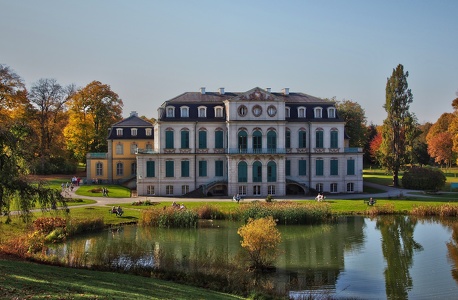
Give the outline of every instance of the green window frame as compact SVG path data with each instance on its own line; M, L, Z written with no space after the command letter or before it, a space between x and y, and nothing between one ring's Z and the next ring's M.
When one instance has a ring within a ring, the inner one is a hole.
M307 165L307 161L305 160L299 160L299 174L297 175L302 176L306 176L307 174L307 169L306 171Z
M190 163L189 160L182 160L181 163L181 177L189 177L189 167Z
M319 176L323 176L324 174L324 161L321 159L317 159L316 162L316 175Z
M166 172L166 177L174 177L174 161L167 161L165 162Z
M258 161L256 161L253 163L252 170L252 181L255 182L262 182L262 163Z
M332 148L338 148L338 131L336 130L331 130L331 134L330 137L331 135L330 146Z
M206 177L207 175L207 161L203 160L204 161L199 161L199 177Z
M189 131L187 130L182 130L181 133L181 149L188 149L189 147Z
M238 165L238 182L247 182L247 163L243 161L240 161Z
M291 148L291 132L290 130L286 130L285 133L285 148Z
M338 175L338 160L336 159L331 159L330 164L330 175Z
M199 141L198 145L199 149L206 149L207 147L207 131L203 130L200 130L199 133Z
M316 130L316 148L323 148L323 141L324 143L323 138L324 134L323 130L319 129L321 130Z
M238 148L241 149L246 150L247 148L247 132L243 130L240 130L238 134Z
M215 161L215 176L218 177L224 176L224 166L223 161L219 160Z
M300 131L299 132L299 146L297 147L302 148L306 148L307 146L307 132L303 130L302 130Z
M262 149L262 133L259 131L257 130L253 132L252 140L253 144L253 149Z
M224 148L224 132L221 130L217 130L215 133L215 148L222 149L220 148Z
M174 147L174 131L170 130L168 130L165 132L166 144L166 149L173 149Z
M267 181L270 182L276 182L277 178L277 172L276 163L273 161L269 161L267 165Z
M273 130L269 130L267 134L267 149L271 150L275 150L277 147L277 142L276 144L277 139L277 135L275 131Z
M355 160L353 159L348 159L347 162L347 175L355 175Z
M291 161L289 160L285 160L285 176L291 176Z
M146 177L155 177L155 161L147 161L146 166Z

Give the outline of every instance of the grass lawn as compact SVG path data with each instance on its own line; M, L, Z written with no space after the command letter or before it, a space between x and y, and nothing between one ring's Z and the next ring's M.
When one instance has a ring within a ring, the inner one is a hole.
M84 196L101 197L103 196L102 192L102 188L104 187L108 189L109 193L109 197L116 198L129 198L131 195L131 190L125 187L117 185L82 185L77 189L75 193L78 195Z
M58 267L21 261L0 259L0 299L243 299L243 298L195 287L183 285L171 282L138 276L117 273L93 271Z

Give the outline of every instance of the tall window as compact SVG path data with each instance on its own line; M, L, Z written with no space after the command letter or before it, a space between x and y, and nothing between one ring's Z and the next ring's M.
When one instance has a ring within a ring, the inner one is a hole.
M224 172L223 165L224 167L223 161L219 160L215 161L215 177L219 177L223 176Z
M276 163L273 161L269 161L267 165L267 181L270 182L276 182L277 178Z
M331 148L338 148L338 133L337 129L331 129L331 137L330 144Z
M174 191L173 193L173 185L167 185L166 188L166 195L173 195Z
M354 183L347 183L347 192L354 192Z
M206 116L206 107L201 106L201 107L198 108L198 114L199 118L205 118Z
M314 111L315 113L315 118L322 118L322 108L320 107L316 107Z
M186 118L189 117L189 107L185 106L184 106L180 108L180 113L182 118Z
M316 148L323 148L323 139L324 133L323 128L322 130L321 128L316 130Z
M166 169L166 177L174 177L174 161L166 161L165 165Z
M331 183L330 186L330 192L333 193L337 193L338 191L337 187L338 187L337 183Z
M338 175L338 160L336 159L331 159L330 164L330 175Z
M258 130L257 130L253 132L253 138L252 136L253 145L253 149L255 150L255 154L257 149L258 150L262 149L262 133Z
M285 132L285 148L291 148L291 131L287 129Z
M130 152L131 154L135 154L137 150L138 147L136 143L132 143L130 147Z
M244 185L240 186L238 188L238 194L241 195L246 195L247 191L247 187Z
M316 187L316 191L321 192L323 192L323 183L317 183L315 189Z
M148 151L152 151L153 149L153 145L151 143L147 143L149 144L146 144L146 150Z
M174 117L175 113L174 111L174 107L167 107L166 112L166 116L169 117Z
M99 161L96 165L96 175L98 176L102 176L103 174L103 164L100 162Z
M189 191L189 185L182 185L182 195L184 195L188 193Z
M222 149L220 148L224 148L224 132L222 130L219 130L215 131L215 148Z
M207 175L207 161L199 161L199 177L206 177Z
M189 147L189 131L187 130L182 130L181 133L181 149L188 149Z
M276 191L276 189L275 185L269 185L268 188L268 194L271 195L275 195Z
M285 176L290 176L291 174L291 161L289 160L285 160Z
M155 161L147 161L146 166L146 177L155 177Z
M323 173L324 167L324 163L322 159L317 159L316 162L316 175L319 176L323 176L324 172Z
M305 118L306 116L306 109L303 107L299 107L298 110L298 117L301 118Z
M348 159L347 162L347 175L355 175L355 160L353 159Z
M247 148L247 132L243 130L240 130L238 134L238 146L239 150L246 150Z
M122 155L123 153L123 144L119 143L116 145L116 154L118 155Z
M189 177L189 161L187 160L182 160L181 163L181 177Z
M299 176L306 176L307 174L306 167L307 169L307 161L305 160L299 160Z
M305 130L301 130L300 132L299 130L299 148L306 148L307 146L307 135Z
M122 176L123 174L123 163L119 162L116 165L116 175L118 176Z
M168 130L164 133L166 133L166 149L173 149L174 147L174 131L172 130Z
M206 149L207 147L207 131L205 130L200 130L199 133L199 145L198 143L199 149Z
M285 107L285 116L286 118L290 118L290 108L289 107Z
M262 182L262 166L261 162L257 161L256 160L253 164L252 169L252 181L255 182Z
M247 163L243 161L240 161L238 165L238 182L247 182Z
M155 189L154 185L148 185L147 188L147 194L150 195L155 195Z
M131 163L131 175L136 175L137 173L137 166L136 162L132 162L134 163Z
M269 130L267 134L267 149L272 150L270 151L274 150L275 151L277 147L276 142L276 132L273 130Z

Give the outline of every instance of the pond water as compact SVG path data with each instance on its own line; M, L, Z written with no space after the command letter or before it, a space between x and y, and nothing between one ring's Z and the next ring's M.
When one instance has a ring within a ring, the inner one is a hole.
M269 275L274 279L276 289L298 299L316 293L320 295L326 294L338 298L381 299L407 299L456 298L458 294L458 226L452 221L420 220L406 216L381 216L373 219L355 216L339 218L335 224L291 226L278 226L282 236L281 249L282 253L275 263L277 271ZM187 269L191 257L215 256L222 261L230 260L243 250L240 245L240 239L236 229L242 224L225 221L202 221L197 229L172 229L144 228L137 226L126 226L118 229L76 238L64 244L57 245L48 252L67 260L69 264L82 265L107 264L128 268L140 265L144 267L156 267L165 263L159 253L169 254L176 260L175 267Z

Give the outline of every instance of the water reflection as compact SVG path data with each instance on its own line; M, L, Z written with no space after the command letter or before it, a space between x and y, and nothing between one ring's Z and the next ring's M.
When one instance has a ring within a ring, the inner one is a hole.
M284 293L295 291L291 296L300 295L329 294L335 297L403 299L427 295L447 297L458 293L458 287L454 280L458 281L458 225L453 226L453 235L449 226L438 221L420 222L414 218L403 216L383 216L373 219L358 217L340 217L335 224L292 226L279 226L282 236L281 255L276 262L277 272L267 275L263 280L271 281L277 292ZM237 234L237 228L242 224L220 221L203 221L197 229L166 229L129 226L106 232L77 238L50 250L49 254L54 254L72 265L101 266L109 266L115 269L171 269L201 272L218 272L225 268L231 268L234 262L243 263L243 250L240 245L240 238ZM432 269L436 276L428 276Z

